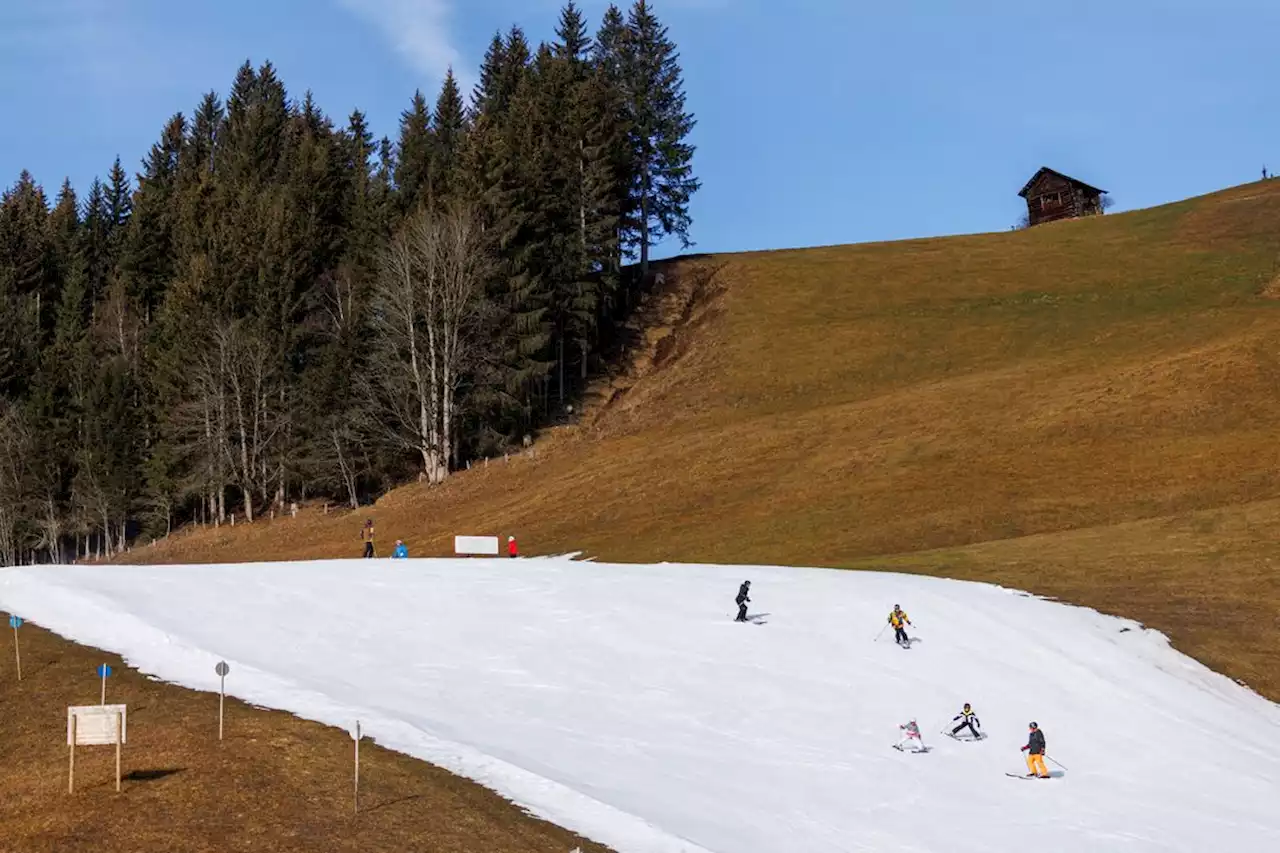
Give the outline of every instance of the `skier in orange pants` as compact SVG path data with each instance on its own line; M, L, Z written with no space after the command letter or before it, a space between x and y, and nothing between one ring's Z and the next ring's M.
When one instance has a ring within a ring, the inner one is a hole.
M1021 750L1027 752L1026 761L1029 772L1028 777L1051 778L1044 761L1044 755L1046 748L1046 742L1043 734L1039 729L1037 723L1033 721L1029 725L1030 732L1028 742Z

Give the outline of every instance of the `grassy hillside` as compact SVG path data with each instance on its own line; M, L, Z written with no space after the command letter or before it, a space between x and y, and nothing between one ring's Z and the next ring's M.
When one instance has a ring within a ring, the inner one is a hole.
M0 784L0 850L27 853L104 853L269 851L273 853L401 853L408 850L441 853L563 853L576 847L587 853L607 853L607 849L532 816L485 788L366 741L361 749L360 813L353 816L352 737L346 732L228 699L225 740L218 742L217 696L157 682L124 665L117 656L75 645L29 623L22 628L23 681L15 681L9 645L0 665L0 765L7 770ZM99 696L93 668L104 660L116 669L108 686L108 701L128 705L128 745L122 750L122 793L114 791L115 751L101 746L76 750L74 795L67 793L66 705L93 703Z
M376 516L383 539L405 538L414 554L445 553L455 532L516 533L526 552L583 551L602 558L855 566L888 562L913 570L997 580L1140 619L1171 634L1180 647L1280 699L1280 590L1266 555L1280 496L1275 439L1280 416L1280 182L1267 182L1151 210L1000 234L689 259L671 264L665 289L649 303L644 342L630 353L630 371L601 386L580 424L542 435L532 453L474 468L437 490L409 485L357 515L309 511L297 519L186 533L132 556L150 561L234 560L356 555L362 517Z

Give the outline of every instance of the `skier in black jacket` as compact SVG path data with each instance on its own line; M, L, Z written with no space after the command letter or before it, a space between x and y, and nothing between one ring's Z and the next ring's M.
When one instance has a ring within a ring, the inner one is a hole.
M1044 754L1046 750L1046 742L1043 734L1038 727L1037 723L1033 721L1029 725L1030 732L1028 743L1020 749L1028 753L1026 760L1029 771L1028 777L1051 778L1044 762Z
M739 608L737 617L735 621L742 622L747 622L747 605L750 601L749 595L750 587L750 581L746 580L740 587L739 591L735 600Z
M952 730L951 735L954 737L963 729L967 727L975 740L980 739L981 735L977 730L980 724L975 712L973 712L969 703L965 703L961 714L953 718L953 722L960 720L959 724Z

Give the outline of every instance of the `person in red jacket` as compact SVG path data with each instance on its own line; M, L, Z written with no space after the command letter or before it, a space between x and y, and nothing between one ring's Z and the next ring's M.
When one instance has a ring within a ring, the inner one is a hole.
M509 558L515 558L519 556L516 540L514 536L508 536L508 554Z

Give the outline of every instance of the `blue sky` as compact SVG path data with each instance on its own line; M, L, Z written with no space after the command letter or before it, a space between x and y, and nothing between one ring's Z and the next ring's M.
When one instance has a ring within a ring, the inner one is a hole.
M693 206L696 248L715 251L827 244L1007 229L1022 212L1016 192L1035 169L1045 164L1112 191L1118 210L1153 205L1256 179L1264 163L1280 171L1280 4L1270 0L1082 0L1058 3L1029 0L652 0L682 50L690 108L698 115L696 167L704 185ZM295 96L311 88L323 109L340 120L357 106L369 116L376 133L394 135L397 118L417 86L434 95L448 64L469 80L494 30L521 23L532 40L551 37L559 0L0 0L0 181L8 185L26 167L52 192L66 175L80 190L118 154L134 170L172 112L191 111L203 90L225 92L240 62L272 60ZM595 24L608 2L580 0Z

